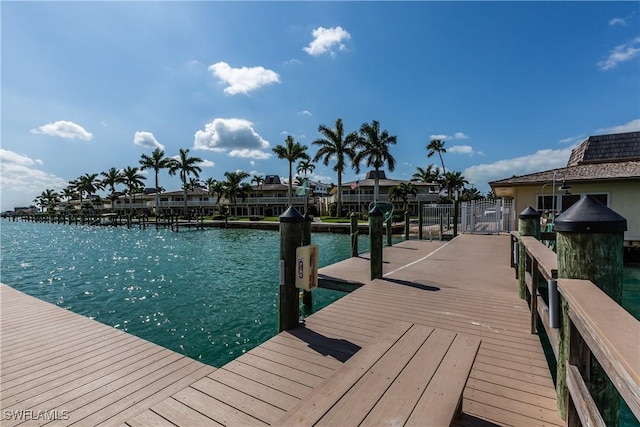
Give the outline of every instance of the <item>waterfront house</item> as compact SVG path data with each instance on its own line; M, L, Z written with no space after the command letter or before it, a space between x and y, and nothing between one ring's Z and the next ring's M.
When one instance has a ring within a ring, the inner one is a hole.
M340 188L336 188L335 191L340 191L343 212L368 212L370 203L374 201L375 171L369 171L366 175L365 179L361 180L344 182ZM411 182L411 181L387 178L385 172L381 170L378 173L379 183L379 201L384 202L390 202L388 193L390 189L402 183L411 183L415 185L417 189L417 196L410 195L408 199L408 208L410 215L418 216L418 202L434 203L438 202L440 193L440 188L439 184L435 183ZM394 210L399 210L403 208L403 202L400 200L393 200ZM335 193L330 201L334 202L337 201L337 196Z
M542 213L561 213L587 194L593 196L619 214L626 218L628 230L625 234L625 247L640 247L640 132L624 133L590 136L573 149L566 167L538 172L495 181L489 183L497 197L512 198L515 204L513 224L517 224L517 214L530 206Z

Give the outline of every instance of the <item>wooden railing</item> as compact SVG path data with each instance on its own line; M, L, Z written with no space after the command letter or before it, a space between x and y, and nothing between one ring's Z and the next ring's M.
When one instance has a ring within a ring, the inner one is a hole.
M531 308L531 331L536 334L538 317L544 327L558 364L566 366L566 370L559 370L559 376L566 372L565 378L558 378L558 384L566 384L566 391L562 390L563 386L558 387L558 399L568 399L567 426L583 425L606 426L589 391L589 379L586 373L591 355L595 357L636 418L640 419L640 322L589 280L558 279L557 255L533 236L519 236L517 232L511 234L512 266L518 271L518 248L521 241L526 252L525 274L526 296ZM548 304L538 290L538 282L542 276L548 283ZM561 353L562 347L568 349L567 353ZM561 327L565 333L559 333Z

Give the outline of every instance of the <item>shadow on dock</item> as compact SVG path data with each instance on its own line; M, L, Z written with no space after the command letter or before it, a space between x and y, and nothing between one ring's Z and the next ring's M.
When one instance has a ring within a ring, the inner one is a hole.
M285 332L307 343L309 348L324 356L330 356L342 362L345 362L358 351L361 347L347 340L328 337L305 327L304 324L295 329Z

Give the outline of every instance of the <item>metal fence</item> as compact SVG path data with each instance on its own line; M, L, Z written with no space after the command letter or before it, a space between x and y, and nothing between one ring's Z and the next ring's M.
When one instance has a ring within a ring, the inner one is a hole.
M486 234L492 234L511 231L513 226L513 200L486 200L482 199L459 203L459 209L457 217L458 224L457 228L459 232ZM451 233L454 227L454 204L435 204L423 206L423 234L426 238L437 237L443 234Z

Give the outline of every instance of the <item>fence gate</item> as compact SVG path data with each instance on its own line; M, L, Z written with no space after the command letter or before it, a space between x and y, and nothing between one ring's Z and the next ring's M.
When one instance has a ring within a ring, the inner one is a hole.
M461 203L462 232L485 234L491 234L503 232L508 232L512 230L512 217L513 201L500 199L494 200L489 200L481 199L479 200L473 200L469 202Z

